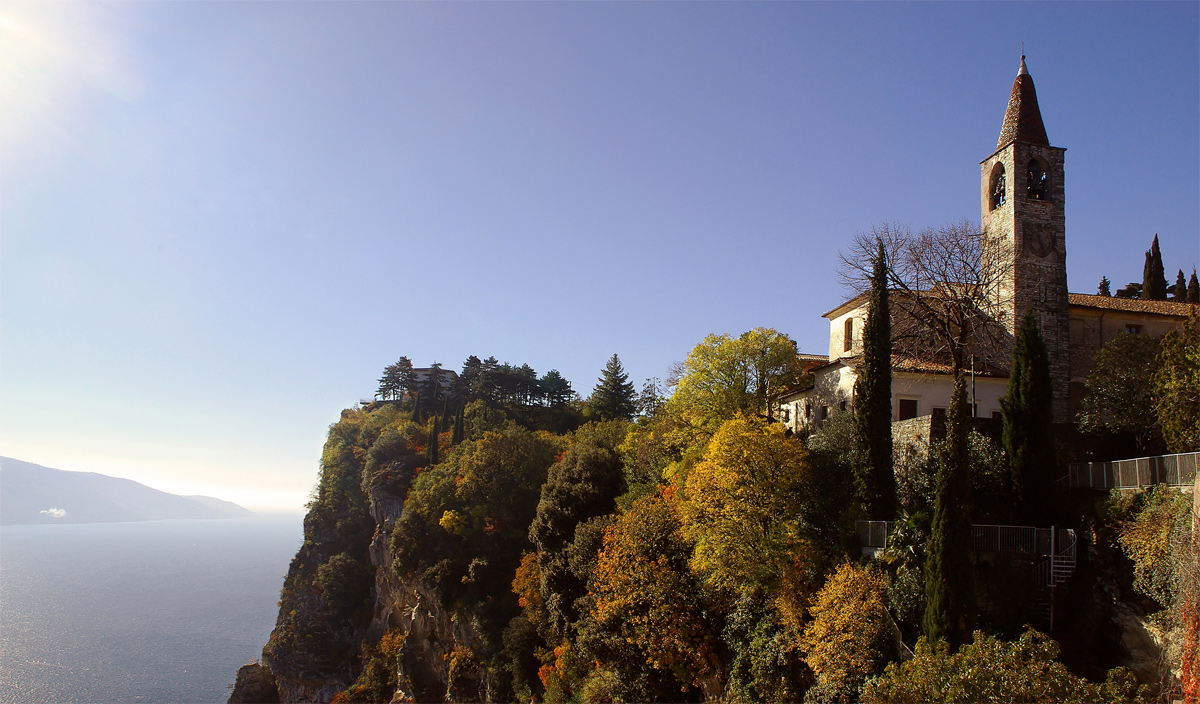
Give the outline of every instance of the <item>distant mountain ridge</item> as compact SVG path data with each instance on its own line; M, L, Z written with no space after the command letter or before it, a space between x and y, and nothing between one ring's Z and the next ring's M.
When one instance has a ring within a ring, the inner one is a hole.
M160 491L131 480L87 472L76 472L54 469L6 457L0 457L0 525L119 522L176 519L214 519L250 516L254 513L234 503L206 496L181 496Z

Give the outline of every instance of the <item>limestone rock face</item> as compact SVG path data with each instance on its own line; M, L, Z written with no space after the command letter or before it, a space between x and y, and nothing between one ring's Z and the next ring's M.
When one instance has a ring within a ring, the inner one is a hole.
M450 676L456 659L455 652L485 653L487 646L474 626L444 609L436 593L423 582L407 583L399 579L392 567L393 556L390 547L391 531L403 508L403 499L380 486L369 487L370 512L378 525L369 549L371 560L376 569L373 618L368 630L368 638L377 638L389 630L399 630L406 636L401 652L397 691L392 702L485 701L490 677L487 668L476 662L470 665L471 672ZM474 691L461 692L463 681Z

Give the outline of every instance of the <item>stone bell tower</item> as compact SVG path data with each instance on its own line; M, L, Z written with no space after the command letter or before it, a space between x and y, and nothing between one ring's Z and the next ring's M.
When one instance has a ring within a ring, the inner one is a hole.
M1034 86L1022 55L1019 71L1014 82L995 152L981 163L981 220L986 242L987 269L995 282L995 313L1011 335L1027 309L1033 308L1049 353L1054 405L1054 420L1060 422L1068 421L1069 361L1069 330L1066 259L1064 183L1064 148L1050 146L1040 112Z

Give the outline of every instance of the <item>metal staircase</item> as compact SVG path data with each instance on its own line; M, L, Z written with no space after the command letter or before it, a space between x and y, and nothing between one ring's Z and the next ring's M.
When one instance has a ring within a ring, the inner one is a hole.
M1038 612L1045 621L1049 630L1054 630L1055 589L1063 584L1073 575L1076 565L1077 536L1073 530L1051 528L1050 535L1051 544L1048 558L1034 567L1034 576L1037 593Z

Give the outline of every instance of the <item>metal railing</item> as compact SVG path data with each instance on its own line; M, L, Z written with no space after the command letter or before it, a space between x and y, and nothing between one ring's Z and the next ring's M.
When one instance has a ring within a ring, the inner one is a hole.
M1072 529L980 524L972 524L973 547L976 551L1005 552L1023 553L1043 556L1055 554L1055 546L1074 545L1076 538Z
M980 552L1005 552L1022 553L1043 556L1052 556L1069 544L1071 552L1075 550L1076 538L1074 530L1062 528L1039 528L1031 526L1018 526L983 524L971 524L972 548ZM855 522L856 531L861 545L865 548L884 549L888 544L888 537L895 523L884 521L860 521Z
M1195 483L1200 454L1193 452L1105 462L1076 463L1069 465L1068 474L1059 480L1071 488L1088 488L1104 490L1115 488L1124 489L1137 489L1159 484L1174 486L1189 486Z

